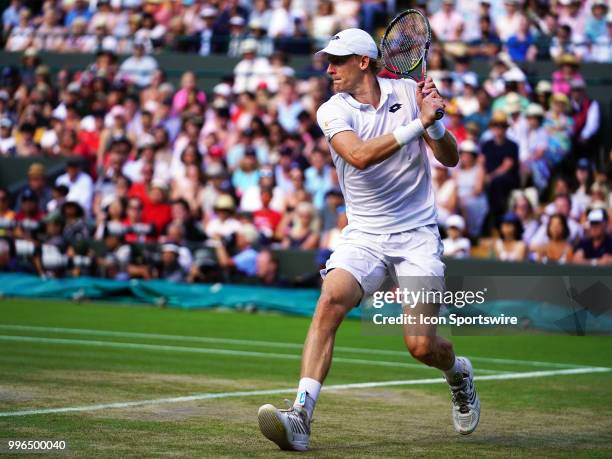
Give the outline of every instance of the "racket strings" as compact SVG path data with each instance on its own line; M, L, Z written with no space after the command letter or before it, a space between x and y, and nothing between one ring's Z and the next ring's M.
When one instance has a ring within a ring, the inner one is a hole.
M382 55L385 66L391 70L401 73L406 74L418 66L423 56L427 42L430 40L430 33L429 28L424 18L419 14L406 14L393 24L382 43Z

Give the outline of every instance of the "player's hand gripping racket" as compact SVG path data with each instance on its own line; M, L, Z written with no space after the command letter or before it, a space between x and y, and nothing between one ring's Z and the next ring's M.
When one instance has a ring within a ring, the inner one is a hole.
M381 43L382 62L387 70L403 78L409 77L415 79L409 74L421 63L421 81L425 81L427 69L427 57L431 41L431 29L426 17L419 10L409 9L396 16L387 27ZM436 112L436 120L441 119L444 115L444 111L439 108Z

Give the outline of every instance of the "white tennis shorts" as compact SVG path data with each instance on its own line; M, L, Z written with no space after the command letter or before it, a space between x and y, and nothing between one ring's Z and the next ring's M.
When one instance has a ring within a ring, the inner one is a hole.
M365 296L371 295L389 282L397 286L402 286L401 277L410 277L435 278L443 281L445 270L445 265L441 260L443 248L438 229L436 225L430 225L399 233L387 234L372 234L361 231L348 225L342 232L338 245L326 263L325 269L320 271L323 279L331 269L340 268L350 272L362 287Z

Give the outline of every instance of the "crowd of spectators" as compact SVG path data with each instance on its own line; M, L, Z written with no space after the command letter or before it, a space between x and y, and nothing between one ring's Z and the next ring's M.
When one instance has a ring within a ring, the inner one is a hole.
M468 45L470 54L478 58L494 56L501 48L516 62L531 61L537 58L556 58L565 53L572 53L582 61L612 62L612 20L608 0L419 0L410 1L392 0L256 0L252 2L233 0L47 0L43 2L31 0L10 0L10 4L2 14L4 47L10 51L24 51L30 47L51 52L97 52L103 50L123 54L130 54L139 43L146 53L162 51L208 54L220 53L238 57L243 41L253 40L259 56L269 56L276 51L306 54L323 45L330 36L343 28L360 27L372 33L378 33L398 9L410 6L422 8L429 16L436 39L447 43L449 49Z
M38 16L20 0L13 0L3 14L7 48L22 51L22 65L0 69L0 157L32 157L25 187L14 193L0 188L0 270L24 270L44 276L95 275L116 279L157 278L188 282L242 279L278 286L288 282L279 273L275 249L316 251L319 265L324 263L347 223L346 209L326 141L316 123L316 110L331 94L324 61L317 55L303 72L292 68L278 38L302 35L322 42L339 27L359 25L372 28L386 11L387 3L339 1L313 4L283 0L270 9L265 0L254 1L252 9L238 2L98 1L95 9L82 0L67 2L45 1ZM580 61L592 58L594 47L572 37L566 44L552 36L550 51L558 66L548 80L530 81L520 64L540 53L523 43L537 23L540 34L582 24L580 40L603 18L603 30L610 31L606 10L597 0L576 10L575 2L558 1L559 14L538 9L542 2L531 2L522 14L517 1L505 1L501 17L494 14L496 2L446 2L430 17L436 34L450 42L435 44L430 53L429 72L449 102L444 121L459 143L460 164L452 170L430 160L445 254L452 257L489 256L502 260L612 265L610 169L612 151L603 149L599 102L588 97ZM220 80L208 94L199 87L195 73L186 71L175 88L159 67L154 52L184 42L175 29L208 39L195 44L193 50L217 53L216 28L228 25L227 50L241 57L232 74ZM89 33L94 33L92 64L76 72L61 69L53 75L39 54L41 50L65 50L66 43L85 43ZM232 42L234 28L256 23L261 34ZM67 158L65 171L55 175L36 158ZM490 61L490 73L482 79L471 68L480 58ZM474 28L461 5L478 4ZM83 28L83 40L65 33L78 25ZM58 30L56 42L50 38L48 30ZM116 55L122 50L130 55L125 60Z

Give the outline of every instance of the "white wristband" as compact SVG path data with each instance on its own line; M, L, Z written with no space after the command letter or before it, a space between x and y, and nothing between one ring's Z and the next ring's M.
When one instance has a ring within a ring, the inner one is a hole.
M425 131L424 127L420 119L417 118L411 122L407 125L398 127L392 133L400 146L403 146L423 135Z
M436 140L437 140L441 139L444 135L446 131L446 129L444 125L441 120L436 120L431 126L426 129L427 133L431 139Z

